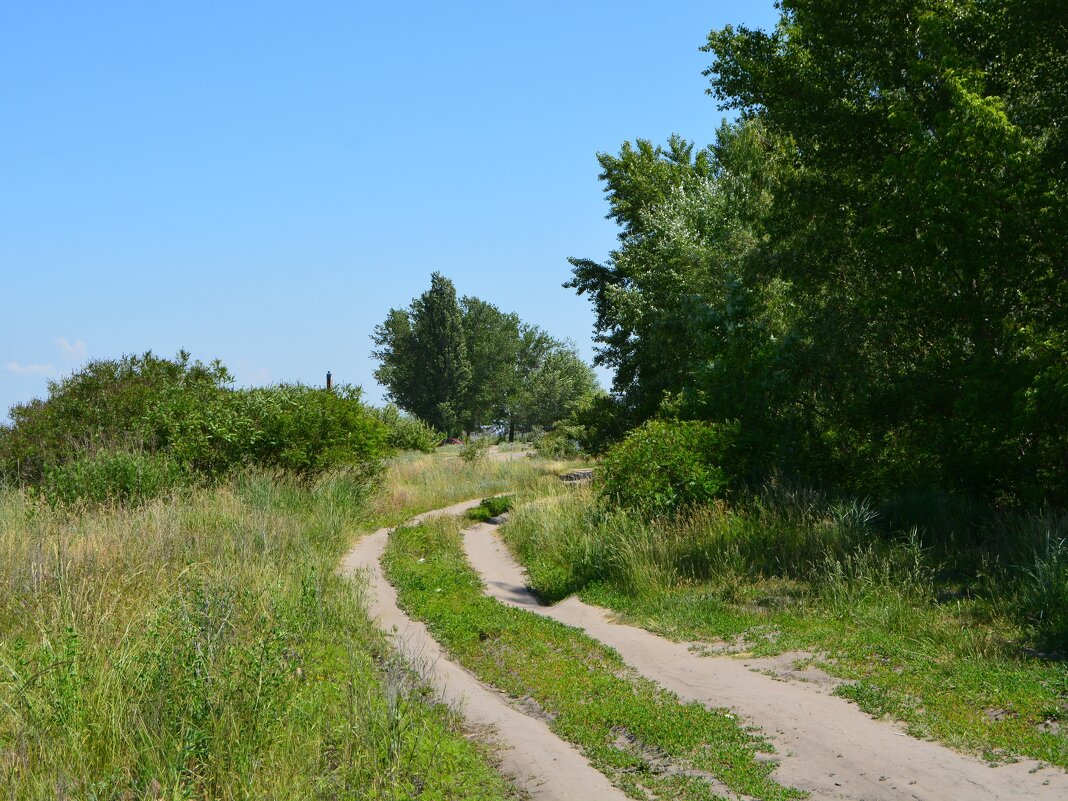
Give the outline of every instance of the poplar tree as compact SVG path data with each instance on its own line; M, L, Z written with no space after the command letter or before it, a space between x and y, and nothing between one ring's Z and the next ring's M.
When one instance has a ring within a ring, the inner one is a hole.
M392 309L383 324L376 327L373 338L376 347L373 356L382 362L374 376L387 390L389 398L401 408L449 435L459 434L463 420L464 401L472 376L465 340L461 312L454 285L448 278L436 272L432 275L430 289L414 300L407 310Z

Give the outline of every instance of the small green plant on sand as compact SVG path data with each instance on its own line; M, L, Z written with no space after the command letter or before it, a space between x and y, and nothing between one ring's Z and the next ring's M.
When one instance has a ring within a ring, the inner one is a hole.
M501 495L483 499L479 506L468 511L467 518L476 521L485 522L495 518L498 518L512 508L513 498L508 495Z

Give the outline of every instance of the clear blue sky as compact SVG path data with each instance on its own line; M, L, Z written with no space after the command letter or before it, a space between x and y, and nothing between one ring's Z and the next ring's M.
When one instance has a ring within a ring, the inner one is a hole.
M461 294L474 294L574 342L591 359L592 316L587 301L560 287L569 276L568 256L603 258L615 242L594 156L637 136L662 141L675 131L702 144L709 142L721 117L700 73L709 58L697 50L711 28L733 23L768 26L776 19L772 2L498 2L369 4L352 2L62 3L42 1L0 6L0 409L44 393L46 378L69 372L87 359L148 350L170 356L183 346L200 359L221 358L245 385L287 380L320 383L329 368L339 380L362 384L370 401L382 399L372 375L369 334L391 306L403 306L427 287L435 269L452 278Z

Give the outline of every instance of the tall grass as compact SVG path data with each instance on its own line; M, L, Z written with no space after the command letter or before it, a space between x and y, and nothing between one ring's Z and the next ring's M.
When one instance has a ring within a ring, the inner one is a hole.
M784 592L818 599L833 608L847 609L861 596L875 594L913 604L933 604L941 597L967 597L977 601L983 616L1007 619L1027 628L1032 641L1042 646L1068 650L1068 517L1044 512L989 518L968 538L949 527L949 517L939 527L894 529L872 505L864 501L831 503L813 494L775 488L734 507L718 503L676 517L648 520L598 502L590 490L558 496L552 503L520 506L507 530L510 541L531 569L541 593L554 600L602 581L637 597L697 583L713 583L730 597L730 588L778 581ZM963 542L980 543L965 550Z
M460 731L454 714L428 700L418 681L394 661L365 614L359 583L336 575L337 559L369 514L403 514L402 504L434 502L434 493L465 494L474 490L456 473L446 488L444 475L407 495L396 487L369 510L369 486L342 470L311 483L259 472L245 473L220 486L149 501L137 508L102 508L79 514L53 509L13 490L0 491L0 796L19 799L264 798L503 798L507 789ZM420 486L413 475L405 486Z
M548 493L559 482L554 476L569 463L542 459L519 459L504 461L485 459L474 462L467 462L452 454L434 454L404 453L388 462L383 489L372 502L375 517L399 521L398 512L423 511L446 503L511 491L525 491L537 486Z
M1061 658L1068 649L1068 556L1064 518L1047 512L961 518L947 504L927 514L894 518L864 502L833 504L812 493L774 488L733 506L717 505L671 519L644 520L602 505L590 489L560 495L540 503L518 503L502 533L528 569L533 586L550 601L576 592L662 634L685 640L724 641L760 654L806 651L827 671L851 682L836 690L876 716L893 715L918 736L932 737L995 760L1018 753L1068 768L1068 741L1060 733L1068 716L1068 663ZM967 532L965 522L984 528Z
M531 567L538 580L538 591L555 600L594 582L608 582L633 595L656 593L675 586L713 581L723 586L742 581L788 580L811 591L839 592L842 586L894 586L919 595L931 596L929 573L915 555L916 544L880 546L870 524L874 513L864 504L832 506L819 511L814 507L768 499L739 512L720 505L704 507L679 517L649 520L598 503L589 489L558 496L550 503L520 505L507 529L509 540Z

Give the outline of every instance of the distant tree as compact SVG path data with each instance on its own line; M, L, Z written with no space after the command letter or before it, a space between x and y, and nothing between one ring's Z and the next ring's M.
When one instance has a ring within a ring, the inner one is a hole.
M431 288L412 302L408 310L391 309L384 323L376 328L372 338L377 348L372 355L382 362L374 376L387 390L389 396L398 406L450 435L459 434L466 419L465 402L472 375L471 365L465 339L460 305L452 282L438 272L431 276Z
M464 399L463 415L464 425L468 430L505 418L508 399L513 392L517 377L516 365L520 356L523 326L517 314L503 312L497 307L476 297L464 297L460 302L468 359L471 365L473 380L469 382Z
M452 283L435 273L431 288L406 309L392 309L372 337L377 348L371 354L381 362L374 375L399 407L443 431L453 434L487 425L507 426L511 438L517 428L548 427L567 417L598 388L594 374L569 344L561 343L536 326L523 323L516 314L503 312L492 304L475 297L465 297L458 303Z
M578 355L572 346L554 341L549 348L543 352L537 364L525 375L514 396L511 422L513 426L527 429L535 427L550 428L555 424L570 417L600 390L594 372Z

